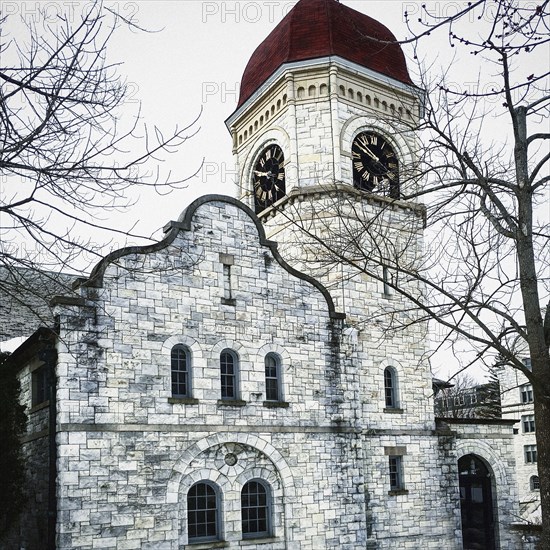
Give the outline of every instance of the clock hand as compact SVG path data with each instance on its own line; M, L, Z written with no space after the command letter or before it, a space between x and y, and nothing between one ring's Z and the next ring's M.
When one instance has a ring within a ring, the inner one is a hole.
M369 156L374 160L378 162L379 160L379 158L371 152L368 148L361 145L362 144L357 143L357 146Z

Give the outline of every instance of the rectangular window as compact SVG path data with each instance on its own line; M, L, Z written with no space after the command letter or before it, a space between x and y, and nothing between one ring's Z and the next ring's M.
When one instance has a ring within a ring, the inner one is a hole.
M532 370L531 359L530 357L526 358L523 358L522 361L525 367L530 371Z
M221 399L234 400L238 399L237 388L237 360L231 351L223 351L220 356L221 382Z
M398 455L396 456L389 456L389 464L390 486L390 490L395 491L404 489L402 462L402 456Z
M272 354L268 354L265 359L265 372L266 394L266 401L280 401L280 375L279 377L280 367L278 358Z
M178 345L171 350L171 366L172 396L181 398L190 397L189 371L190 355L187 349L184 346Z
M534 399L533 396L533 389L531 384L525 384L520 387L520 397L521 403L532 403Z
M526 415L522 416L522 422L523 432L526 433L535 432L535 420L534 415Z
M536 463L537 461L537 452L536 445L526 445L524 446L524 450L525 462L528 463Z
M42 366L32 372L32 407L42 404L48 400L48 383L47 370L45 366Z

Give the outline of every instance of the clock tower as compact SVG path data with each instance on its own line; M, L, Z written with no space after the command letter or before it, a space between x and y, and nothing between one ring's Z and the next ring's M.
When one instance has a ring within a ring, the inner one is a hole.
M233 149L238 176L239 198L254 210L264 224L268 237L277 242L283 257L299 269L311 273L329 287L339 286L334 270L328 279L322 265L311 265L310 258L319 259L319 246L304 237L304 229L315 239L324 239L323 233L335 234L335 223L341 229L344 209L359 211L367 218L382 220L383 229L377 228L376 233L394 231L385 246L406 246L412 256L418 256L421 231L416 233L411 244L411 228L420 228L424 209L409 198L417 190L414 175L417 147L415 129L422 113L423 92L412 84L401 47L392 33L381 23L334 0L300 0L251 56L243 75L238 106L226 123L233 137ZM340 310L351 313L354 301L346 298L342 288L334 297ZM377 301L379 290L383 290L384 269L379 268L380 281L370 280ZM402 225L407 227L406 233L394 238ZM383 251L395 257L399 250Z

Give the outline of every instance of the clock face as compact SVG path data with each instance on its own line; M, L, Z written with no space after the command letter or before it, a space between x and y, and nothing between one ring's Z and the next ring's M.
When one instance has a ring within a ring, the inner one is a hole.
M255 212L258 213L267 208L280 199L285 195L285 181L284 156L281 148L277 145L270 145L261 153L254 167L252 178L255 202Z
M355 187L364 190L393 198L399 198L399 169L398 160L393 149L383 137L375 133L369 132L363 132L355 138L352 146L353 180Z

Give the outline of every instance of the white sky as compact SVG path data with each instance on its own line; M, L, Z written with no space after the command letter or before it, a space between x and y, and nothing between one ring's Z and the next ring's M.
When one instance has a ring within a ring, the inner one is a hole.
M184 208L196 197L209 193L235 194L231 139L223 121L236 109L240 79L248 59L260 43L295 4L295 0L251 1L163 0L135 1L105 2L123 16L140 26L156 32L138 32L120 27L109 46L110 62L123 62L118 72L128 81L130 94L126 114L133 117L140 102L142 119L150 126L156 125L167 134L176 127L186 126L203 110L199 123L200 131L176 154L170 156L162 166L165 175L169 171L181 178L193 174L205 159L199 175L191 180L187 188L165 196L142 190L134 198L136 204L126 212L118 214L112 224L122 229L134 228L135 233L161 238L160 230L168 221L176 219ZM345 4L382 22L401 40L407 35L403 12L408 11L414 20L420 17L423 3L437 16L450 15L466 3L460 2L381 0L345 1ZM493 67L476 57L479 67L472 66L472 58L465 53L454 62L456 87L473 86L480 73L490 82ZM73 9L75 2L5 2L2 9L31 18L40 4L52 18L61 10ZM425 42L422 48L427 61L449 66L452 52L444 33ZM533 67L521 67L521 73L536 72L536 60L532 59ZM106 251L128 244L120 241L111 243ZM473 20L466 22L472 29L484 23ZM414 79L414 63L409 60L409 68ZM502 119L497 119L501 137L502 133ZM495 104L495 116L502 110Z

